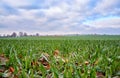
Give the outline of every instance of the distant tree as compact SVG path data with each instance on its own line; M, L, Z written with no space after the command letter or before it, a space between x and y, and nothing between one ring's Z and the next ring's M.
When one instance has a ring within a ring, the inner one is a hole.
M28 36L26 32L24 32L24 36Z
M17 35L14 31L11 35L11 37L17 37Z
M23 32L19 32L19 36L21 37L24 36Z
M36 36L39 36L39 33L36 33Z

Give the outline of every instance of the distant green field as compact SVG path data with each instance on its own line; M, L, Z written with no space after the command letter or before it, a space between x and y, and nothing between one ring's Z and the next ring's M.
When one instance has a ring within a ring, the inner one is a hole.
M32 37L26 37L6 38L0 38L0 78L105 78L120 77L120 36L118 35L112 36L114 35L100 35L102 36L94 35L84 35L80 36L52 36Z
M120 40L120 35L80 35L78 36L47 36L33 37L23 37L9 38L0 38L3 39L16 39L29 40Z

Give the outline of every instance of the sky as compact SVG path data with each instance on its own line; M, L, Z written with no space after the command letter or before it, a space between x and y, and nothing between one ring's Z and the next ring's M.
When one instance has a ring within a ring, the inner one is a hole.
M9 34L13 32L19 33L17 32L26 32L29 34L39 33L42 35L51 34L49 35L66 34L120 34L120 0L0 0L0 34Z

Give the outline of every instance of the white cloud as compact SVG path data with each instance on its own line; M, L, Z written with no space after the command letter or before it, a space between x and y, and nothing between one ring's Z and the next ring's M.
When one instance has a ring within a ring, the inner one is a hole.
M19 13L20 16L27 19L34 19L36 15L36 13L40 12L37 10L30 10L22 9L18 9Z
M6 11L2 8L0 8L0 14L4 14L5 12Z
M15 24L19 25L15 22L19 19L18 16L12 15L8 16L0 16L0 24L3 24L8 26L11 25L17 25ZM12 21L11 22L11 20L12 20Z
M120 9L115 7L117 5L119 0L100 0L96 2L95 6L91 8L90 6L92 6L91 0L71 0L73 1L65 0L46 0L42 1L32 0L14 0L16 1L10 0L1 0L0 3L4 3L8 6L4 8L4 6L0 7L0 24L1 24L7 27L7 29L1 28L1 29L13 31L25 31L34 32L38 31L42 33L48 32L49 34L56 33L73 33L78 32L82 33L82 30L84 33L84 30L92 30L92 28L109 28L107 27L115 28L119 28L120 26L120 22L119 24L120 18L109 18L109 16L109 15L114 14L115 14L119 15L120 11ZM14 12L10 13L11 11L12 7L14 9L16 10L12 10L19 13L15 14ZM99 14L97 15L101 17L99 18L95 18L96 14ZM96 19L92 21L87 18L93 18ZM9 12L6 10L9 8L6 8L10 6L11 9L9 9ZM104 15L108 17L106 17L103 19L101 19ZM40 6L37 8L33 8L31 7L36 7L34 6ZM88 22L84 22L84 24L83 25L83 21L90 21ZM36 5L34 4L37 3ZM26 7L27 5L27 9ZM7 16L7 12L8 14Z
M1 0L1 2L5 3L11 6L17 8L15 7L19 7L31 5L31 0Z
M54 17L64 12L60 7L51 7L47 9L41 9L42 13L43 11L44 13L47 17L51 16L49 17Z
M90 0L75 0L73 4L73 8L71 8L79 11L83 11L87 9L85 8L89 7L87 6Z
M96 20L86 22L83 24L90 26L90 27L99 28L120 28L120 18L118 17L113 17L111 18L103 18Z
M118 0L102 0L98 1L98 2L94 8L94 10L93 8L94 12L101 13L102 15L106 15L114 11L115 7L118 5L120 1Z

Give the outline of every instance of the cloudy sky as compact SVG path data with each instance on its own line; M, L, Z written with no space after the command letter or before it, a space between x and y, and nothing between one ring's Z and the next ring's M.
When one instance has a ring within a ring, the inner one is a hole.
M13 32L21 32L19 31L30 33L37 33L37 32L41 34L83 34L95 34L93 33L102 34L120 34L120 0L0 0L0 34L9 34Z

